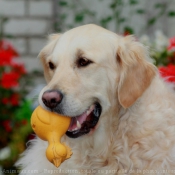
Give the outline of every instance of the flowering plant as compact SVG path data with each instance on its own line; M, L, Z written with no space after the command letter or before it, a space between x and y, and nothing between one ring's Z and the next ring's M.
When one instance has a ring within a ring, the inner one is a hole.
M175 37L168 39L161 31L157 31L155 34L155 38L156 39L152 40L147 36L145 35L140 38L140 40L143 44L147 45L150 49L150 54L151 58L153 58L154 63L158 68L161 76L166 79L166 81L175 83Z
M19 85L20 81L22 77L22 76L26 74L26 72L23 65L19 63L15 62L15 60L18 55L18 53L14 50L10 44L5 41L0 41L0 90L1 92L0 97L1 103L0 107L1 115L1 123L4 129L9 133L12 129L11 125L9 122L9 115L10 117L18 105L19 106L21 96L20 95L19 90L20 92Z
M13 164L17 157L19 153L23 151L25 147L25 141L27 136L31 131L29 120L31 112L30 106L30 102L25 100L25 95L27 91L28 83L27 79L28 75L23 64L19 62L18 55L17 51L14 49L10 43L4 40L0 40L0 115L0 132L2 136L0 139L0 165L3 165L3 168L9 168ZM9 154L5 154L3 150L7 151L11 150Z

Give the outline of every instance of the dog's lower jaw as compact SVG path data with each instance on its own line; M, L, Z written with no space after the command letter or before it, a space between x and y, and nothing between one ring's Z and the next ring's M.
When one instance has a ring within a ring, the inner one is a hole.
M78 121L78 118L81 120L81 119L84 115L87 116L86 117L81 125L81 127L77 130L69 131L69 129L66 133L67 136L72 138L76 138L82 136L91 132L91 130L95 129L95 127L97 124L99 120L102 110L102 108L100 104L99 103L95 103L92 108L92 110L90 106L91 111L87 115L86 112L81 115L78 117L74 117L76 118L74 119L71 120L74 120L73 123L74 124L75 119ZM72 128L71 125L70 128Z

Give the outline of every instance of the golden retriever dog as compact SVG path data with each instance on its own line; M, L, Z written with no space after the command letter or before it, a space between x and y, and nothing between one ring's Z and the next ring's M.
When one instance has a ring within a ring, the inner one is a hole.
M71 117L71 123L67 132L63 139L64 142L71 147L73 154L71 158L63 162L58 169L46 159L45 153L48 143L37 138L33 140L16 165L22 168L21 174L30 175L34 173L48 175L53 174L86 175L108 174L112 175L127 174L149 174L153 175L166 174L166 175L175 174L175 94L171 88L160 78L156 67L151 63L147 49L132 36L123 37L96 25L88 24L68 31L63 34L55 34L50 36L48 44L43 49L39 55L43 65L47 86L43 88L39 96L39 103L45 109Z

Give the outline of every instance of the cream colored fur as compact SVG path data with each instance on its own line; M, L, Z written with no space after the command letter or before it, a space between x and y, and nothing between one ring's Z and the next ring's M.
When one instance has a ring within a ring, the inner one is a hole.
M47 175L52 174L111 174L134 174L132 175L147 174L155 175L164 174L169 175L175 173L175 94L159 76L157 70L152 64L148 62L149 58L146 48L136 41L132 36L122 37L100 27L93 25L86 25L71 30L63 34L52 36L48 45L41 51L40 55L44 68L45 75L48 85L41 91L39 99L40 104L44 107L41 98L44 91L50 89L61 89L66 94L63 112L67 115L76 115L80 114L87 109L87 107L93 103L94 99L98 99L102 107L102 113L97 127L94 132L76 139L70 139L65 136L63 140L72 148L73 154L71 158L63 163L58 169L51 164L46 158L45 153L47 143L37 138L31 142L30 147L24 152L22 158L15 164L22 168L21 175L32 175L31 170L36 170L35 174L43 174ZM83 69L76 66L77 53L80 49L83 55L94 62ZM48 69L48 61L52 61L57 68L53 71Z

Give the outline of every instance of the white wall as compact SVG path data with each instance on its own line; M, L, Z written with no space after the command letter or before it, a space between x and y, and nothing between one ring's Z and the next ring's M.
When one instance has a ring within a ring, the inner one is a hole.
M138 37L146 33L146 34L153 35L153 33L157 30L161 30L169 37L171 37L175 35L175 17L173 18L169 18L165 15L164 15L158 19L156 23L151 27L149 29L145 27L148 19L152 18L153 17L157 14L159 13L159 8L154 8L155 4L158 3L167 3L168 7L168 10L172 10L175 11L175 0L137 0L140 2L135 6L133 6L129 5L129 0L122 0L126 5L120 9L123 17L126 17L127 21L125 24L121 24L120 28L116 24L114 20L109 23L108 28L109 29L117 33L122 33L123 29L123 27L127 25L133 28L135 33ZM73 22L74 18L74 13L82 10L82 8L90 9L92 11L96 13L95 17L86 17L84 21L83 20L84 24L89 23L95 23L100 24L99 21L104 17L110 16L112 14L112 10L108 6L115 0L77 0L73 2L77 2L76 8L67 8L67 11L64 7L60 10L62 14L66 14L68 15L64 23L68 26L73 23L75 24L73 25L80 25ZM133 12L137 10L138 9L143 9L147 11L147 13L145 14L137 14ZM70 4L70 3L74 1L66 0L64 0Z
M4 26L4 34L12 37L8 40L12 42L12 43L21 55L20 57L25 64L27 68L27 70L31 70L40 68L38 59L36 59L38 54L42 47L46 44L46 40L47 34L52 32L52 1L48 0L0 0L0 16L7 17L8 19Z
M25 62L26 66L29 71L35 69L41 68L37 56L42 47L46 44L46 38L48 34L53 32L53 24L52 26L53 18L53 0L0 0L0 16L4 16L10 18L4 26L4 31L6 35L10 35L13 37L10 40L19 52L21 55L21 59ZM134 28L136 35L139 36L145 33L153 35L154 31L158 29L162 30L166 35L170 37L175 36L175 18L170 19L165 17L159 19L154 27L146 31L144 25L145 27L145 22L149 17L155 13L154 9L150 9L155 2L172 2L169 5L169 9L175 10L175 0L140 0L140 4L134 8L145 8L151 12L146 15L132 15L130 12L129 7L123 7L122 13L129 19L127 24ZM78 0L82 3L82 5L95 12L96 12L96 18L91 17L86 19L84 23L98 23L99 19L103 17L107 16L112 13L108 7L112 0ZM58 13L64 13L69 14L68 18L62 22L63 25L67 25L71 24L76 25L73 21L74 17L74 9L67 9L62 7L58 7ZM123 29L123 26L120 27L120 31L118 31L117 27L114 22L110 22L109 29L120 34ZM80 6L79 9L80 11L82 6ZM71 0L64 0L69 2ZM66 30L67 28L62 27ZM127 1L129 0L122 0Z

